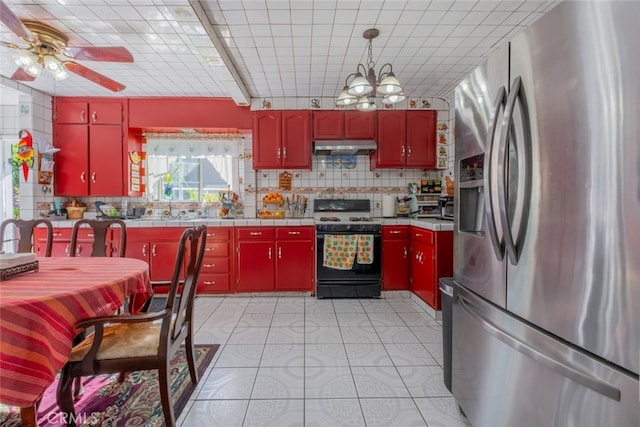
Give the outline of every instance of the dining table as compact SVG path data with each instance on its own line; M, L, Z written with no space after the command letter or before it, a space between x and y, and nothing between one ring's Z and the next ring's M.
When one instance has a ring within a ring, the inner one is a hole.
M75 328L78 321L97 316L110 315L120 308L130 296L130 312L139 311L152 294L148 263L137 259L113 257L38 257L38 271L29 271L0 282L0 403L20 408L23 426L36 426L37 405L44 392L53 382L70 355L74 338L80 331Z

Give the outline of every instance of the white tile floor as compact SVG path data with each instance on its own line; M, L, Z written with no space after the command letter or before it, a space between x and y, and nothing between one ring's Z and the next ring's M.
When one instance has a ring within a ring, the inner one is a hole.
M221 346L178 421L180 426L258 426L291 427L391 426L468 427L469 423L460 414L452 396L443 384L441 325L423 305L408 297L408 293L388 293L381 299L317 299L308 296L198 297L196 301L196 343L217 343Z

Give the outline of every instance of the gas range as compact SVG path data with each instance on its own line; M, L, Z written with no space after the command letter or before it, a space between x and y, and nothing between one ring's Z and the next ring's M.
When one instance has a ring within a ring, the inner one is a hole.
M317 232L345 231L348 232L380 232L382 224L380 220L371 217L370 200L350 199L319 199L314 201L314 216Z
M371 200L347 199L316 199L314 203L314 216L316 227L316 269L317 275L316 294L317 298L336 298L340 297L355 298L379 298L381 293L381 221L371 217ZM357 239L345 239L343 235L358 235ZM348 246L350 242L357 243L357 249ZM364 259L360 259L361 250L365 252ZM335 248L341 248L336 253ZM370 256L365 253L370 251Z

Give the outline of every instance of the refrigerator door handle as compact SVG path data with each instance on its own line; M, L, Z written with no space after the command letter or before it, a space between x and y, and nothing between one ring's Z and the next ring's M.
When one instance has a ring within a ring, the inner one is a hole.
M531 133L529 123L529 116L521 77L516 77L513 82L509 96L506 104L498 153L498 176L499 210L503 231L505 245L511 264L517 265L521 254L526 232L526 228L530 211L531 187ZM517 144L518 180L525 180L517 184L522 191L516 199L516 210L513 218L509 215L508 208L509 203L508 190L508 162L509 154L508 150L510 133ZM516 138L512 129L514 109L518 100L522 110L522 139ZM517 230L514 239L513 227L515 218Z
M486 166L483 175L484 187L487 198L485 205L485 212L487 223L488 233L496 256L498 260L503 260L505 253L504 241L498 234L498 229L495 214L499 209L493 203L497 190L494 191L495 183L492 177L492 170L494 161L493 156L495 140L495 133L498 126L499 113L501 108L504 108L507 98L506 88L503 85L498 91L494 105L493 111L493 115L487 135L486 147L488 151Z
M499 340L535 361L592 390L615 401L621 401L621 391L617 388L606 383L586 373L580 371L565 363L540 352L538 350L508 333L496 325L476 310L473 309L473 303L467 300L462 295L458 294L457 297L460 306L466 314L477 320L481 326Z

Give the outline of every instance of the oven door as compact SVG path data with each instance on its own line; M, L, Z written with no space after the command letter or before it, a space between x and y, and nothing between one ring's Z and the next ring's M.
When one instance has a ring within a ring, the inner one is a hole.
M381 232L361 232L355 233L351 231L347 232L332 231L317 232L316 242L317 242L316 252L317 256L317 281L318 285L325 284L340 284L375 283L379 284L381 279ZM350 269L346 270L326 267L323 265L324 261L324 250L325 240L327 235L369 235L373 236L373 259L371 264L359 264L356 259Z

